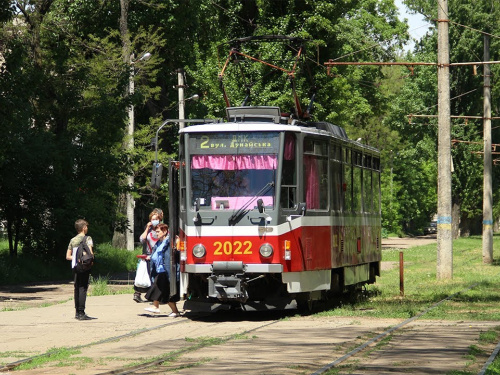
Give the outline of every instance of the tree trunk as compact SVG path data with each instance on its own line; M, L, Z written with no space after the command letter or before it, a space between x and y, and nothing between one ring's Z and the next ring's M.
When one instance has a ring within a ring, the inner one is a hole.
M130 247L127 240L127 231L131 230L133 234L134 229L133 227L129 228L129 224L127 206L127 192L124 192L119 195L118 202L117 212L118 221L122 222L122 218L127 218L127 223L126 228L120 224L116 225L113 236L112 243L114 247L122 248L126 249L133 246L133 239ZM130 66L131 45L128 27L128 18L129 0L120 0L121 11L120 16L120 21L119 25L122 42L122 55L124 63L128 66ZM126 131L123 144L123 148L127 151L127 138L128 134ZM124 94L126 98L129 94L129 88L128 86ZM122 183L127 184L127 180Z
M127 248L126 235L127 226L126 220L124 224L124 218L126 218L126 193L120 193L118 198L117 215L117 219L115 223L115 227L112 242L113 247L125 249Z

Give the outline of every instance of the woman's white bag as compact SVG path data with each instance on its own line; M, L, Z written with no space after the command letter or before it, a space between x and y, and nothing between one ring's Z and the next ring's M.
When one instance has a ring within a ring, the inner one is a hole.
M147 262L144 260L140 260L136 273L134 284L136 287L145 288L149 288L151 285L151 281L148 272L147 266Z

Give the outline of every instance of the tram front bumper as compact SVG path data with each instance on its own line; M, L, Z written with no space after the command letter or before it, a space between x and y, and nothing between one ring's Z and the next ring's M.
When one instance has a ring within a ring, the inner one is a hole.
M222 261L220 262L214 262L212 266L212 273L208 279L208 291L209 297L217 298L222 301L231 301L246 302L248 298L248 294L246 288L246 282L247 278L245 276L246 265L240 261Z
M224 302L246 302L248 299L247 282L251 282L256 275L269 274L279 274L283 273L283 265L279 264L246 264L241 261L217 261L210 264L185 264L185 272L189 274L203 274L207 275L208 283L208 297L212 297Z

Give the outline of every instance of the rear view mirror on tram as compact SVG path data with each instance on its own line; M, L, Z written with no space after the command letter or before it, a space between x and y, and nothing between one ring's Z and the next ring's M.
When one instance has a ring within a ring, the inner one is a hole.
M307 208L306 209L307 204L304 202L298 204L298 210L300 215L305 216Z
M306 202L300 202L302 203L298 203L297 207L298 215L288 215L285 219L289 222L295 219L300 217L305 216L307 210L307 206Z
M264 211L264 204L262 199L258 199L257 202L258 209L259 213L263 213Z
M152 173L151 182L150 186L154 189L159 189L161 185L162 171L163 167L161 163L157 162L156 161L153 165Z

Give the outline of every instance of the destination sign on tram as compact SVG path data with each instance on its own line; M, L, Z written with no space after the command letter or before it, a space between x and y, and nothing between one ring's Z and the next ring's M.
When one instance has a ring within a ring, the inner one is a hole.
M203 153L207 152L214 153L222 153L231 154L235 152L248 152L253 153L257 152L276 153L278 149L279 139L277 132L263 132L241 133L217 133L195 134L191 134L190 141L190 149L192 153Z

